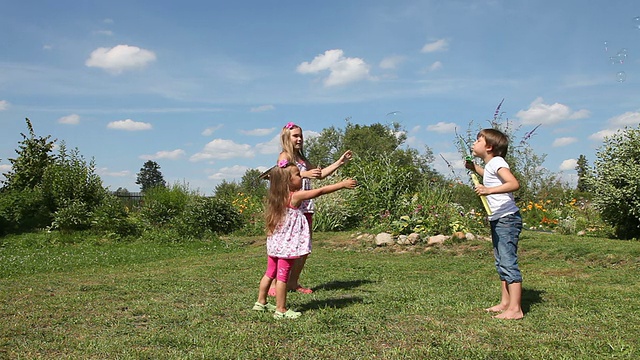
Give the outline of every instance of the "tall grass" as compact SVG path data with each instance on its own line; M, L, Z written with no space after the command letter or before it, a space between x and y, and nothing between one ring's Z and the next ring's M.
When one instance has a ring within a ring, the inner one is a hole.
M344 233L315 233L314 246L301 280L316 291L310 295L290 293L288 306L303 312L302 318L292 321L275 321L269 314L250 311L266 263L263 238L228 238L223 241L152 244L147 242L69 241L52 242L38 234L0 239L0 358L82 359L373 359L578 359L611 358L635 359L639 357L640 315L640 243L524 232L521 241L520 262L524 277L523 307L526 317L520 321L500 321L481 310L497 302L499 293L489 242L452 243L437 247L378 248Z

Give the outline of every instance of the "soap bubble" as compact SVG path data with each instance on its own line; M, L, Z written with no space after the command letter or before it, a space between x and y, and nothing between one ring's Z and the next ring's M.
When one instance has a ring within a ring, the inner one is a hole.
M608 52L608 41L604 41L604 48L605 52Z
M623 71L621 71L616 74L616 80L621 83L625 81L626 79L626 73Z
M633 21L634 28L640 30L640 16L636 16L632 21Z

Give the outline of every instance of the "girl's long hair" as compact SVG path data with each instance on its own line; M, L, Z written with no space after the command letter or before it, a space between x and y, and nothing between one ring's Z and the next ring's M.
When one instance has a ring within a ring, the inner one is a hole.
M271 235L285 216L289 198L289 185L291 178L291 171L290 167L295 167L295 163L289 163L286 167L282 168L277 166L270 171L269 176L270 185L266 202L265 221L267 234Z
M294 149L294 145L291 139L291 131L294 129L300 129L301 133L303 131L301 127L294 124L291 128L283 127L281 132L280 139L282 151L286 154L287 160L291 163L296 163L300 160L304 161L308 168L310 164L305 156L302 148L298 151Z

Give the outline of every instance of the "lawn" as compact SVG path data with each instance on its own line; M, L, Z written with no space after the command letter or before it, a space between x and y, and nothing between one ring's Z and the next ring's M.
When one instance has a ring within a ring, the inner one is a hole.
M298 320L274 320L269 314L250 311L256 299L257 286L266 266L264 240L259 238L227 238L219 242L193 242L182 244L160 244L110 241L56 242L51 234L31 234L0 239L0 358L17 359L458 359L640 359L640 242L524 232L521 240L520 263L524 278L523 321L496 320L483 310L499 300L499 285L493 264L490 242L454 242L430 248L424 246L379 248L354 240L350 233L315 233L314 249L301 280L316 291L310 295L290 293L289 307L304 313Z

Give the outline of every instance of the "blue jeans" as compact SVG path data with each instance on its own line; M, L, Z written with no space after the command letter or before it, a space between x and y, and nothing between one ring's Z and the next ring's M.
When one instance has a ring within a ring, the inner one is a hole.
M501 280L507 282L507 284L522 282L522 276L518 266L517 250L519 238L522 228L522 219L520 213L516 213L507 215L490 222L496 269Z

